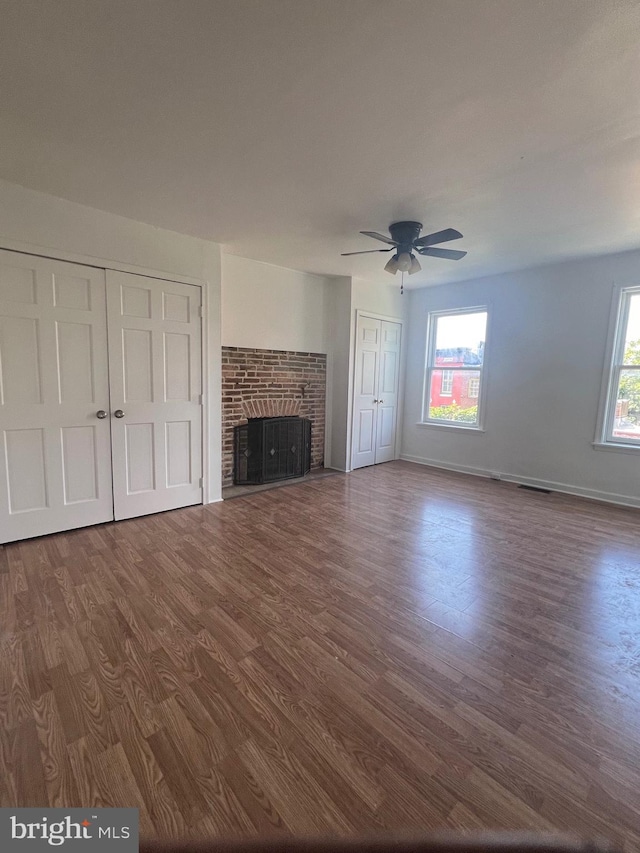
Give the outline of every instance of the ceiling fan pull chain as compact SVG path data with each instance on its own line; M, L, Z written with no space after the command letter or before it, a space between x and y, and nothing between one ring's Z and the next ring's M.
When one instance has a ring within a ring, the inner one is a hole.
M401 295L403 295L404 291L404 271L402 271L401 274Z

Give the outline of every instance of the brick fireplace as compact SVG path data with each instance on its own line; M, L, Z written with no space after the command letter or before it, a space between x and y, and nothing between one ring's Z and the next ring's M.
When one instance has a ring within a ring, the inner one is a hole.
M224 347L222 351L222 486L231 485L233 480L233 427L252 418L298 415L312 421L311 469L323 467L325 427L326 377L326 355L317 353Z

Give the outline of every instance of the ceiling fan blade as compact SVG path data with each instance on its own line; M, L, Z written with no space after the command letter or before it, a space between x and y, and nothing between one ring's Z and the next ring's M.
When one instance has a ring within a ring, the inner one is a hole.
M426 235L417 239L413 244L417 247L425 247L461 238L463 235L458 231L452 228L448 228L441 231Z
M356 255L368 253L389 252L394 251L395 247L396 246L386 249L369 250L354 252L345 253L341 253L342 256Z
M461 251L436 248L422 248L418 247L417 249L418 253L424 256L431 256L446 259L455 260L459 260L464 257L467 253L466 251Z
M374 238L391 245L395 247L400 244L393 240L389 237L383 235L377 232L369 231L361 231L360 233L367 236Z

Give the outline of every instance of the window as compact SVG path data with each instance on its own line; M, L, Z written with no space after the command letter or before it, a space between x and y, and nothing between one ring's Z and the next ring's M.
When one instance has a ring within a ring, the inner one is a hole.
M429 315L423 419L423 423L435 423L479 429L481 425L481 411L487 316L486 307L447 312L434 312Z
M609 385L603 440L607 442L640 446L640 287L624 289L621 293Z

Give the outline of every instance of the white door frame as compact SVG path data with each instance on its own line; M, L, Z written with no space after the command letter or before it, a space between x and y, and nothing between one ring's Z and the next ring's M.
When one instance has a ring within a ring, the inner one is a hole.
M202 291L201 343L202 353L202 432L203 504L219 501L220 497L214 497L213 481L210 475L213 449L218 444L218 455L221 460L221 428L219 423L216 430L211 410L213 396L209 393L213 379L213 371L211 367L210 355L213 332L209 318L210 305L215 304L211 284L208 280L196 278L122 262L112 259L106 259L49 247L43 247L17 241L2 239L0 243L0 249L93 267L107 271L111 270L198 286ZM222 390L218 387L218 397ZM220 385L219 379L216 385Z
M396 432L394 444L394 459L400 458L399 449L399 439L401 423L401 415L403 408L403 390L404 386L403 377L404 353L404 324L402 318L382 314L364 309L355 309L355 326L353 326L353 345L351 349L352 366L351 371L351 388L349 396L349 409L347 446L348 472L353 471L352 464L353 436L356 389L356 376L357 364L356 357L358 338L358 329L360 317L365 316L375 320L391 322L399 324L401 329L400 361L398 383L398 415L396 425Z

